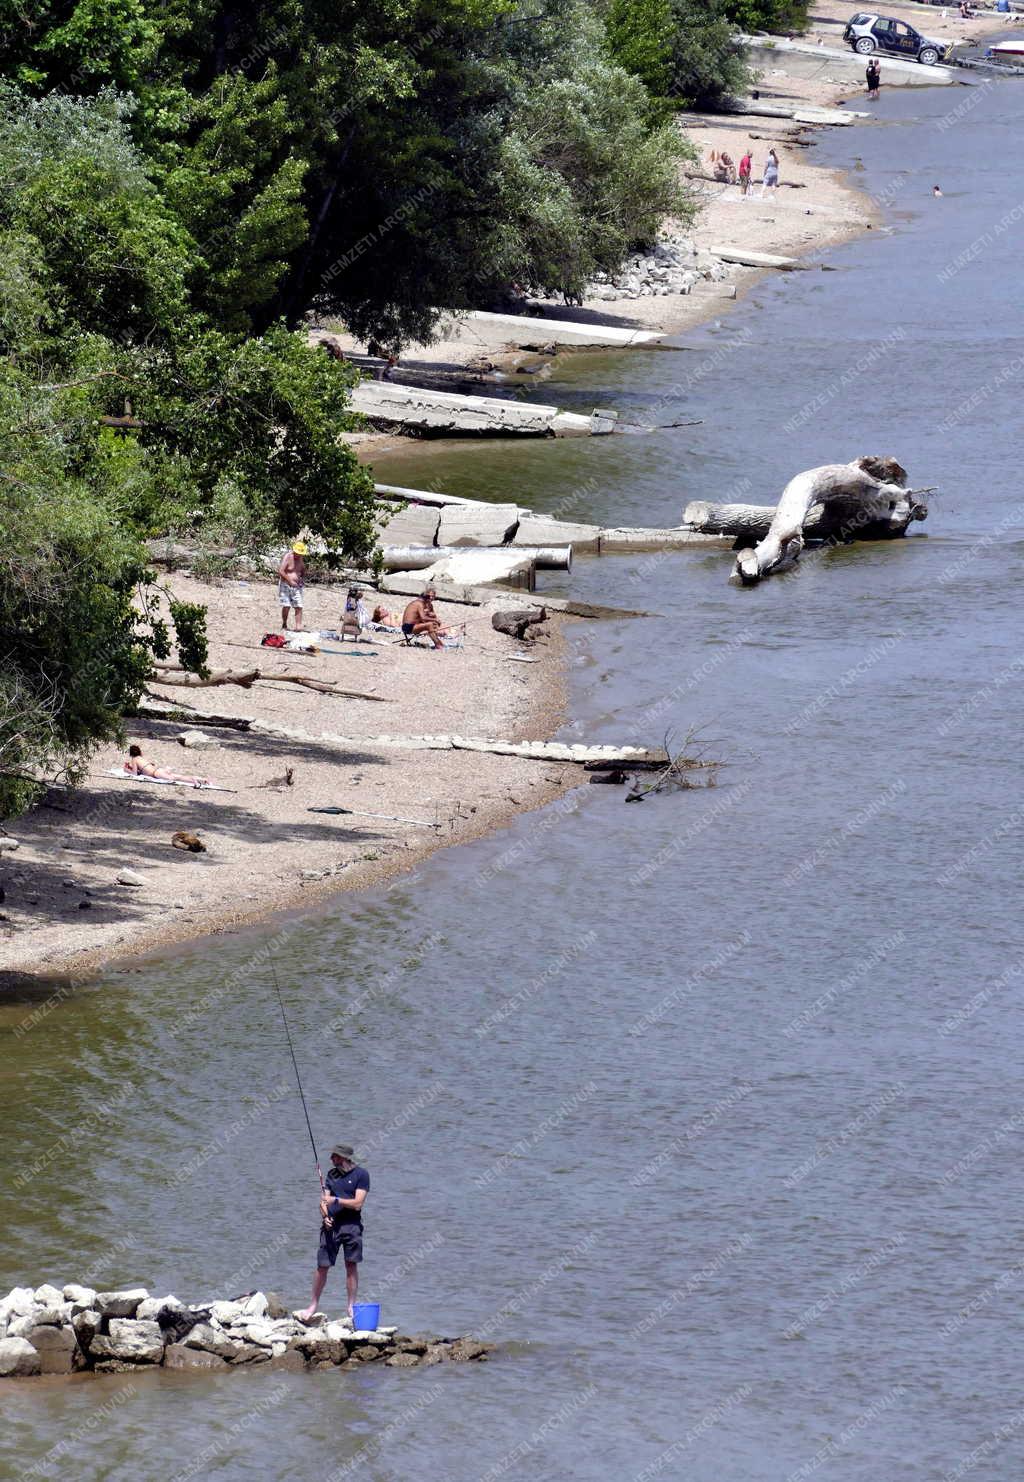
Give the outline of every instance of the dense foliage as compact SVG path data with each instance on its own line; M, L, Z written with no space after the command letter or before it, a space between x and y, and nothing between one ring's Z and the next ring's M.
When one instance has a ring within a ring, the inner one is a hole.
M726 11L729 19L746 32L766 31L771 32L780 32L798 28L806 23L808 10L808 0L728 0Z
M689 215L677 167L687 148L671 112L744 85L745 69L733 46L734 26L786 24L803 7L787 0L530 0L266 0L0 0L0 379L4 494L0 523L0 814L25 801L24 773L79 768L96 738L114 735L156 652L202 663L202 623L160 598L145 559L144 537L173 529L265 543L306 527L347 558L364 558L374 543L373 483L336 437L347 421L347 369L306 344L300 329L310 311L340 315L357 334L389 346L431 332L440 311L480 304L513 283L577 295L596 269L611 270L670 213Z
M196 612L165 602L146 564L145 535L217 521L266 538L309 524L342 552L361 556L373 543L375 501L371 481L336 435L348 418L346 370L280 326L256 338L215 329L195 306L188 288L197 271L197 246L161 193L128 130L129 104L109 91L83 102L54 94L34 102L9 86L0 95L0 550L0 814L15 811L31 798L30 773L77 775L95 741L117 734L122 711L138 697L154 654L165 658L176 635L180 660L195 668L205 653Z

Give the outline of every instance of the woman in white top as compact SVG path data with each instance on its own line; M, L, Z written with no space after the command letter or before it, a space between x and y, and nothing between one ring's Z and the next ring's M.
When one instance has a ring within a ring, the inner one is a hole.
M779 188L779 159L773 147L769 152L765 166L762 185L761 196L763 198L766 190Z

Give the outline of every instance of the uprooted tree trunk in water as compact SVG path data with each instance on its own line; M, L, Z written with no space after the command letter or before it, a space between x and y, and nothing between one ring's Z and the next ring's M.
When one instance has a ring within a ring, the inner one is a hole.
M747 585L794 565L808 539L835 542L894 538L904 535L910 522L927 518L927 507L920 497L925 492L906 489L906 471L893 458L866 456L847 464L823 466L800 473L786 486L777 506L719 505L697 502L689 504L683 514L683 525L705 533L733 535L739 543L753 547L738 551L733 576Z

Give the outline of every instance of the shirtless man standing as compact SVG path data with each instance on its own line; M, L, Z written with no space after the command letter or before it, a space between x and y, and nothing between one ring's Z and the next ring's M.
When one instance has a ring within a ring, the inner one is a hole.
M287 630L289 610L295 610L295 620L294 627L297 632L303 628L303 599L305 568L305 555L309 552L305 542L297 539L281 561L279 567L279 599L281 606L282 630Z
M433 606L433 600L437 593L432 587L428 587L421 597L410 602L405 609L402 620L402 632L407 638L420 633L426 633L430 638L435 649L439 650L444 648L441 638L442 626Z

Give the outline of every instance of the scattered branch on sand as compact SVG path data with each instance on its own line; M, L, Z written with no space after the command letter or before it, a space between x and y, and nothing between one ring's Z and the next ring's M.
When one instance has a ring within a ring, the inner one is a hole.
M386 698L370 693L339 688L334 682L281 672L268 674L258 668L242 671L227 670L211 672L205 676L186 672L179 666L155 663L158 672L153 678L162 685L205 688L223 685L236 685L247 689L252 687L257 681L295 684L321 693L346 698L382 701Z
M666 733L664 740L665 750L669 759L666 765L654 774L651 780L641 784L636 778L624 802L639 802L650 794L681 790L691 790L716 786L721 762L704 755L704 748L708 743L702 740L698 730L691 728L684 739L682 749L676 750L672 732ZM700 775L702 781L694 777L695 773Z

